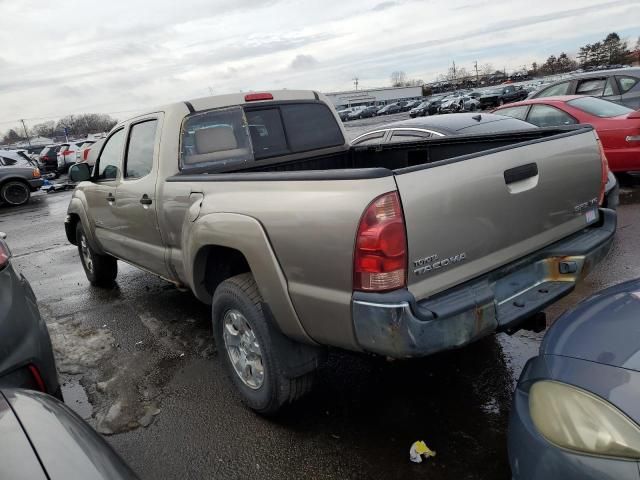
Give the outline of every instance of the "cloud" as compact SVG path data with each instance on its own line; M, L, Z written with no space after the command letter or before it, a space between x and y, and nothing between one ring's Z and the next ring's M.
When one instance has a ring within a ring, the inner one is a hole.
M295 57L290 66L293 69L300 70L304 70L309 69L314 67L318 64L318 60L314 57L310 55L300 54Z
M379 3L372 8L372 11L382 11L393 7L398 5L398 2L394 1L385 1L380 3Z

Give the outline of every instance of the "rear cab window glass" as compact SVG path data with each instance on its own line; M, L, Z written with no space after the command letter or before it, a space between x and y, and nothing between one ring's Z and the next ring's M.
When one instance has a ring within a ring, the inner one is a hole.
M547 127L567 125L578 124L577 120L565 112L557 108L547 105L533 105L527 118L527 121L539 127Z
M155 140L158 121L154 119L132 125L129 136L129 142L127 148L125 178L130 179L136 179L144 177L150 173L153 167Z
M252 159L248 130L243 111L241 107L224 108L192 114L184 119L182 131L181 162L183 167L189 168L195 166L201 167L211 165L244 163Z
M121 129L112 134L105 144L98 160L98 170L96 179L104 181L115 180L118 176L122 163L122 158L124 143L124 129Z
M249 105L209 111L190 115L183 121L181 164L182 169L226 166L283 155L340 146L345 143L342 131L331 110L324 103L305 102L293 103L270 104L255 106Z
M331 111L326 105L309 103L307 104L293 104L280 106L289 145L292 153L331 147L342 145L345 141L341 131Z
M567 104L573 107L595 116L603 118L615 117L616 116L627 115L633 111L633 110L624 106L602 99L591 97L583 97L568 101Z

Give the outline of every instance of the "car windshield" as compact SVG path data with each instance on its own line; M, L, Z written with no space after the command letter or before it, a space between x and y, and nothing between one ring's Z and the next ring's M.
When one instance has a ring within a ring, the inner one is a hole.
M567 101L569 105L592 115L603 118L605 118L626 115L634 111L627 107L605 100L593 97L582 97Z

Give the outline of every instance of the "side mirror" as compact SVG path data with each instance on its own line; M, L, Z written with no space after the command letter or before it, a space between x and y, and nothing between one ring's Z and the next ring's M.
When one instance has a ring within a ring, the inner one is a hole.
M2 232L0 232L0 240L5 240L7 237L6 233Z
M70 167L69 172L69 177L71 181L76 183L89 180L91 177L91 171L89 165L85 163L76 163Z

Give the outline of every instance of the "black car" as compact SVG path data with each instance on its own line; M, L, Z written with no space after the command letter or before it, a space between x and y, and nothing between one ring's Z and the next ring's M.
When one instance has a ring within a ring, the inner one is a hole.
M483 93L479 98L481 109L491 108L503 105L509 103L523 100L527 98L528 94L522 87L518 87L511 85L507 85Z
M409 111L420 104L422 102L419 100L415 100L413 101L409 101L407 102L403 105L401 105L401 112L407 112Z
M409 114L411 118L420 117L428 115L429 105L430 101L424 101L410 110Z
M0 232L0 387L14 387L35 389L62 398L52 347L47 327L39 312L36 298L27 280L15 271L11 262L11 253L5 241L5 234Z
M461 113L454 115L431 116L424 118L418 118L396 122L376 127L372 130L356 137L351 141L351 145L368 145L417 141L438 137L452 136L461 134L486 133L494 133L523 130L529 130L537 128L532 124L510 117L484 113Z
M369 106L359 111L352 112L348 114L347 119L350 120L368 118L376 116L379 109L379 107L373 106Z
M625 68L608 71L598 71L581 74L571 78L558 81L546 86L539 90L530 94L528 98L538 98L565 95L586 95L598 97L624 105L635 110L640 109L640 68Z
M401 112L401 106L397 103L393 103L386 105L381 108L377 111L377 115L386 115L393 114Z
M0 478L8 480L67 480L71 479L94 480L133 480L138 478L106 441L76 414L55 398L38 392L18 389L0 389L0 471Z
M39 155L39 161L41 169L45 173L49 173L56 172L58 168L57 155L62 145L48 145L42 149Z

